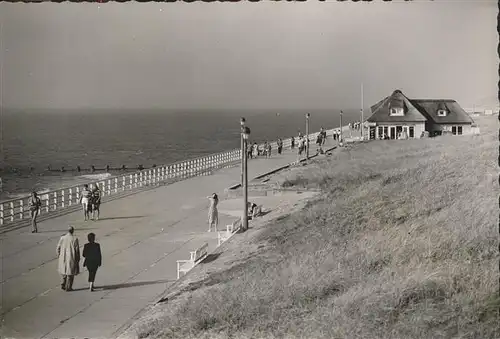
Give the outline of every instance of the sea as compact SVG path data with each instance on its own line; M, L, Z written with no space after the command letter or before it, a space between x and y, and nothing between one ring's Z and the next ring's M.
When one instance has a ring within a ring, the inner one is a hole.
M0 201L11 199L27 195L32 191L42 192L87 183L121 173L118 169L125 165L130 172L140 165L149 168L215 153L240 147L240 117L245 117L247 124L251 130L250 141L259 143L294 136L300 132L305 133L305 114L310 113L310 132L317 132L321 127L328 129L339 127L339 110L269 110L251 111L207 110L89 110L11 110L3 109L0 116L1 132L0 175L2 182ZM343 125L359 120L359 110L343 110ZM108 174L104 169L108 164L113 169ZM92 165L97 169L94 173L89 172ZM81 172L76 171L77 166L81 167ZM63 166L66 172L60 172Z

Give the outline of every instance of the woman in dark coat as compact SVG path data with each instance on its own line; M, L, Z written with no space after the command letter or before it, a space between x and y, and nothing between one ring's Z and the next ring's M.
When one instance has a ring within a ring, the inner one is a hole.
M83 252L83 257L85 258L83 266L87 268L89 273L88 278L90 292L94 290L94 282L97 270L101 266L102 260L101 252L99 243L95 242L95 233L89 233L87 237L88 239L88 243L84 245Z

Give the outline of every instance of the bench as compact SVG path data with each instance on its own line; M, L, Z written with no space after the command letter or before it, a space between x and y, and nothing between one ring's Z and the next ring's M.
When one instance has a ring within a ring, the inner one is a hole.
M179 280L181 272L185 274L189 271L197 264L206 258L208 254L208 243L206 243L196 250L190 252L190 256L191 256L189 260L177 260L177 280L178 278Z
M236 220L231 224L226 226L226 231L224 232L218 232L218 246L219 246L224 242L226 241L233 235L238 231L241 225L241 218Z

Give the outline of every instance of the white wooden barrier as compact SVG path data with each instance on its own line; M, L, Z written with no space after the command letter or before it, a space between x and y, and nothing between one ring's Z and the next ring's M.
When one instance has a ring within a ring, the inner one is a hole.
M206 258L208 254L208 243L205 243L205 244L196 250L191 252L190 253L190 259L188 260L177 260L177 279L179 279L181 274L182 273L186 273L192 269L195 266Z
M103 198L109 196L147 186L156 185L166 180L179 179L208 174L211 170L231 165L236 162L241 160L241 149L237 149L210 155L195 159L192 159L154 168L116 176L97 182L101 190ZM79 204L81 186L73 186L57 190L40 193L39 195L42 202L41 214L46 214L72 207ZM29 196L0 202L0 225L7 224L21 220L30 218L27 206L29 206ZM283 150L291 148L291 139L287 138L283 140ZM277 142L272 142L272 153L277 155ZM318 132L309 135L309 140L315 142ZM333 130L328 130L326 135L332 135Z
M228 240L235 234L236 234L239 229L241 226L241 218L236 220L231 224L226 226L226 231L222 232L218 232L218 246L219 246L224 242Z

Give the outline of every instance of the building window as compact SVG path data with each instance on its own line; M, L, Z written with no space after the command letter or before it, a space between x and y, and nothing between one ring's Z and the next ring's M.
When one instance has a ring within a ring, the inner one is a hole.
M441 109L437 111L437 115L440 117L445 117L447 115L447 111L442 109Z
M462 126L452 126L451 131L453 135L462 135Z
M369 129L370 140L374 140L376 139L375 134L375 128L374 126L370 126Z
M390 115L393 116L404 116L404 112L403 108L391 108L390 111Z
M378 138L381 139L382 139L384 134L384 130L383 126L378 126Z
M409 126L409 136L410 138L414 138L414 126Z

